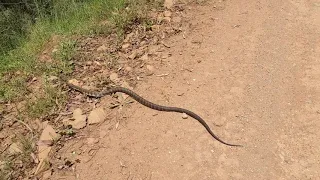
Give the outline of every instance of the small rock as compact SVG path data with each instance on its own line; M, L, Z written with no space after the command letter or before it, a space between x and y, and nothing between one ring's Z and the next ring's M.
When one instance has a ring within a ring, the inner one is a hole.
M70 79L68 82L77 86L81 85L80 84L78 80L74 79Z
M101 108L97 108L91 111L88 117L88 124L90 125L102 122L106 119L107 115L106 111L103 108L99 107Z
M134 59L137 57L137 51L133 51L131 55L128 56L128 58L133 60Z
M111 81L112 81L116 83L120 81L118 77L118 74L116 73L111 73L109 77Z
M87 138L87 144L91 145L95 144L99 142L99 139L95 138Z
M126 43L122 45L122 49L124 49L124 50L128 48L129 46L130 48L130 43Z
M74 121L70 121L69 124L72 125L73 128L77 129L81 129L85 127L86 125L86 119L87 119L86 115L82 115L82 110L79 108L78 108L73 111L73 115Z
M154 74L154 70L155 70L153 66L149 65L146 66L146 67L148 71L147 72L148 77L149 76Z
M173 0L165 0L164 3L164 7L168 9L172 8L173 4Z
M189 116L185 113L183 113L182 116L183 119L187 119L188 117Z
M164 16L167 17L171 17L172 13L169 11L164 11Z
M50 168L49 159L48 157L52 147L44 143L38 143L38 150L39 154L38 155L39 163L35 171L35 175L46 170ZM60 136L55 131L52 126L48 125L47 125L42 132L42 133L39 139L39 142L45 142L49 141L53 142L55 140L59 139Z
M43 130L41 135L39 139L39 141L54 141L60 138L59 134L56 133L56 132L51 125L46 125L46 126Z
M125 71L130 72L132 71L132 68L130 66L126 66L128 67L125 67Z
M146 43L146 41L141 41L140 44L140 46L144 46Z
M149 58L147 53L143 55L140 59L144 61L147 61Z
M104 45L103 45L97 48L98 53L99 52L102 52L107 51L108 47L107 47Z

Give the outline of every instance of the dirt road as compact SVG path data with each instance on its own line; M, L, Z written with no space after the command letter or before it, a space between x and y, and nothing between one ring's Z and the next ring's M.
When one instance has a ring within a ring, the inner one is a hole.
M259 1L254 0L242 1L229 0L187 7L184 17L190 25L184 32L167 40L171 47L166 50L173 55L163 60L162 65L156 66L156 74L170 74L163 77L152 76L146 81L140 83L136 91L148 99L158 103L183 107L194 111L204 118L219 137L227 142L243 144L243 148L228 147L214 140L197 121L191 118L182 119L181 114L158 112L144 107L136 103L125 109L126 115L125 123L120 124L119 129L107 131L111 124L105 123L95 129L89 136L99 138L99 148L94 149L91 155L78 155L82 162L75 165L73 174L54 173L53 178L71 177L81 179L220 179L320 179L320 17L320 0L281 0ZM68 153L77 148L70 143Z

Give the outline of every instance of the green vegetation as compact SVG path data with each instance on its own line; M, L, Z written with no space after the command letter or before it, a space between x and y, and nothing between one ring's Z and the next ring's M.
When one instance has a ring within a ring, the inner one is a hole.
M1 33L0 38L1 47L3 47L0 51L0 102L16 101L30 93L25 84L34 77L45 76L49 74L54 75L60 72L70 72L71 69L69 61L72 55L72 46L75 47L75 42L71 40L73 35L96 34L104 34L112 32L117 32L119 39L132 23L142 22L144 18L144 11L147 4L158 3L160 2L147 2L143 0L138 1L130 0L89 0L85 1L75 0L70 1L58 0L54 1L26 0L22 6L10 6L6 4L0 4L0 29ZM38 60L47 45L55 36L59 38L59 43L63 43L60 48L64 51L54 55L54 62L42 62Z
M75 38L84 35L106 35L110 33L116 33L121 41L125 32L129 31L132 24L139 23L143 24L148 28L152 27L152 22L147 20L145 11L151 6L156 7L163 1L159 0L74 0L68 1L64 0L4 0L0 2L0 103L21 102L25 105L22 109L17 109L19 116L17 119L23 123L23 120L30 118L40 118L47 117L58 112L64 106L67 99L62 87L59 82L58 77L60 74L67 75L71 73L73 69L73 64L72 59L76 50L77 44ZM0 179L7 179L11 177L16 177L13 173L20 174L24 174L24 170L33 166L30 160L30 155L34 150L33 137L26 136L16 140L16 142L22 145L22 153L15 156L0 157ZM24 168L16 167L15 162L22 162Z

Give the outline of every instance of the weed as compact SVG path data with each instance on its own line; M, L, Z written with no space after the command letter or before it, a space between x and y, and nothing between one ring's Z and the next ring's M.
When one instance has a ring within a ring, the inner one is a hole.
M27 111L27 112L30 117L37 118L50 115L55 113L63 106L67 99L66 95L63 92L61 87L59 86L53 86L48 84L50 83L46 82L45 81L44 90L35 100L31 101L29 100L26 107Z
M72 72L72 66L73 62L71 60L75 53L76 41L72 40L68 40L61 43L58 49L54 52L53 56L56 61L55 60L56 66L56 70L57 68L58 72L57 71L53 72L55 73L55 75L60 73L61 72L68 74ZM50 72L50 69L46 69L49 70Z

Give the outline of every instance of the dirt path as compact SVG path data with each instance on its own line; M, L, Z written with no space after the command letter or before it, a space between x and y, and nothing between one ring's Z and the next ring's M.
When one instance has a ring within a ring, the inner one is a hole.
M186 31L168 40L171 48L167 50L172 56L163 60L163 65L157 67L156 74L170 73L164 77L151 76L148 80L141 83L136 91L148 99L158 103L184 107L196 112L205 119L217 135L227 142L243 144L244 148L228 147L212 139L202 126L192 118L182 119L180 114L156 112L136 103L124 109L127 116L125 121L121 122L118 130L107 130L111 125L107 123L89 129L88 137L99 138L98 147L92 149L91 156L79 154L76 158L81 159L81 163L75 164L73 173L63 172L55 173L52 178L105 179L306 179L320 179L320 62L320 0L303 0L237 1L231 0L218 3L208 3L202 6L192 6L184 12L190 26ZM83 144L78 142L67 145L66 155L81 148Z

